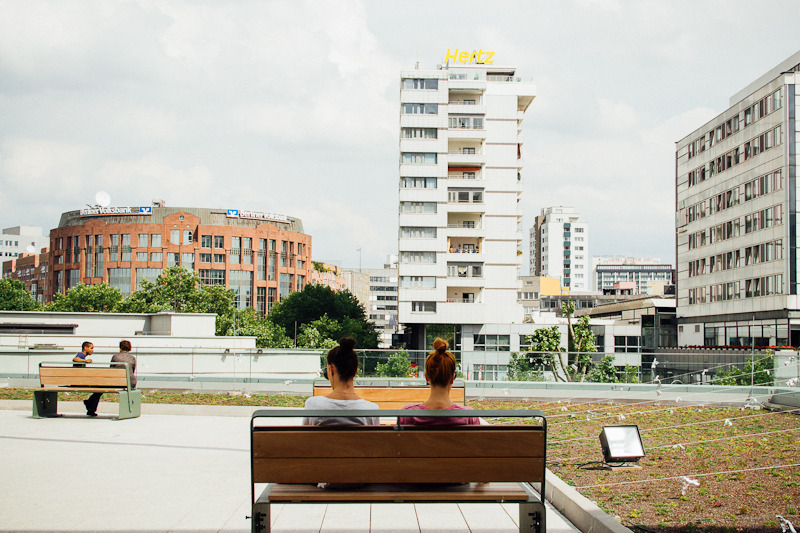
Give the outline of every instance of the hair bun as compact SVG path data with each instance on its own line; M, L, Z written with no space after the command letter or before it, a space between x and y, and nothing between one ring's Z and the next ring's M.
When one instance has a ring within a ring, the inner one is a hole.
M436 338L433 343L433 350L439 354L445 353L448 347L448 342L440 338Z
M338 342L340 347L345 350L349 351L353 350L356 345L356 340L351 337L342 337Z

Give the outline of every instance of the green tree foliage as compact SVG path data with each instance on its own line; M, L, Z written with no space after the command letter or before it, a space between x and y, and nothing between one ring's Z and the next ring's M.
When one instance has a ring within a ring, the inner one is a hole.
M590 328L588 316L581 316L573 327L573 317L576 307L574 300L570 300L562 304L562 315L566 316L568 324L568 351L569 360L566 368L562 368L567 381L585 381L587 372L593 366L591 354L596 352L595 338Z
M611 354L607 354L595 365L592 368L586 375L586 381L592 382L615 383L619 381L616 374L616 370L613 364L614 360L614 356Z
M45 307L45 311L70 312L115 312L116 308L123 300L120 290L111 287L105 283L90 286L80 283L63 294L55 294L52 302Z
M23 311L36 311L41 309L39 302L32 297L24 283L18 280L8 278L0 279L0 310Z
M774 361L771 355L767 357L756 357L754 362L748 361L742 368L736 367L732 367L727 371L721 371L716 374L714 378L714 384L720 385L741 386L749 386L751 382L755 385L774 385L773 373L774 369Z
M556 380L562 380L560 376L559 367L563 368L562 373L567 372L563 367L561 355L561 333L556 325L549 328L538 328L533 334L526 337L526 342L532 351L516 358L516 365L513 369L509 366L509 380L525 380L526 373L533 372L540 372L545 369L549 370ZM512 354L512 362L515 359Z
M626 364L622 372L622 375L619 382L628 383L639 383L638 371L637 367Z
M224 332L218 332L217 335L256 336L256 346L259 348L285 348L292 347L293 343L292 339L288 337L282 328L274 324L266 318L260 316L256 310L252 308L248 308L241 310L235 310L232 316L235 316L235 321L225 321L226 328Z
M351 336L357 340L357 348L376 348L378 344L378 333L373 323L368 321L363 305L348 291L335 292L327 286L307 284L302 291L293 292L273 307L269 317L273 323L282 327L293 336L296 327L299 335L303 325L309 324L326 316L329 320L339 324L338 329L329 322L325 322L325 327L314 325L327 338L337 340L343 336Z
M179 266L167 268L155 281L141 280L139 289L117 307L120 312L151 313L167 310L186 313L211 312L212 306L225 313L231 312L233 305L233 296L230 291L214 289L215 286L201 286L199 276L194 272L190 272ZM211 302L212 292L214 296L223 298L223 302Z
M407 377L412 373L412 369L408 354L407 352L401 350L391 355L386 363L378 363L376 366L376 372L378 376L385 377Z
M508 367L507 379L511 381L540 381L545 380L541 373L545 368L544 361L540 355L532 353L520 354L512 352Z

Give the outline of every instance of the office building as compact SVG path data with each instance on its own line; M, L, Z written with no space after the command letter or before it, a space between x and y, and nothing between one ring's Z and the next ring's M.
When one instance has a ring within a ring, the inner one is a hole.
M22 253L33 254L39 254L41 250L49 245L49 237L44 235L41 227L33 226L17 226L3 229L0 235L0 261L6 261L9 259L20 257Z
M49 252L48 248L44 248L40 253L23 253L17 258L4 261L2 265L4 278L9 278L18 280L24 283L31 296L40 303L44 303L44 299L47 285L47 280L49 260Z
M280 214L230 209L187 208L155 206L141 207L99 207L63 213L58 227L50 231L50 275L45 301L50 301L54 293L62 293L79 283L93 285L105 282L121 291L124 297L130 295L143 279L154 280L168 267L179 266L198 273L202 284L220 285L234 291L238 308L253 307L262 314L268 313L272 305L292 292L301 289L311 278L311 237L303 232L302 221Z
M394 345L393 336L400 333L400 325L398 321L398 279L397 256L393 255L388 258L382 269L363 269L369 276L370 287L369 292L369 304L367 311L369 320L375 323L380 335L379 340L381 348L388 348Z
M658 259L649 258L611 257L599 256L592 259L593 280L593 289L604 294L612 294L616 291L630 287L632 295L639 295L655 293L663 294L663 288L672 282L672 265L664 264Z
M454 60L433 70L402 70L400 95L399 230L398 244L399 256L399 319L407 328L407 342L410 348L426 348L425 324L451 324L455 327L472 326L463 336L477 339L479 326L490 323L509 324L522 321L522 308L517 303L517 271L521 264L521 210L518 204L522 190L522 120L535 94L534 85L517 77L515 68L479 63L482 53L464 63Z
M799 51L731 97L727 109L676 143L676 232L678 337L680 345L800 345L800 304L798 300L797 203L797 141L796 137L797 87L800 80L800 55Z
M555 206L542 209L530 231L530 247L532 275L560 279L563 287L571 292L592 290L589 266L589 240L588 223L580 220L580 216L572 207Z

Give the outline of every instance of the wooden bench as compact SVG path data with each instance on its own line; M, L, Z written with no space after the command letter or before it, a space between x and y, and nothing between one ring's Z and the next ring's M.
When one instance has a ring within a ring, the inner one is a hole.
M355 384L356 391L360 398L376 403L382 409L402 409L404 405L421 403L428 399L430 392L429 386L422 379L400 381L401 385L389 380L366 379L356 379ZM450 395L452 401L463 405L466 401L465 386L463 380L457 380L453 385ZM321 379L315 379L313 383L313 396L325 396L333 390L327 380Z
M270 426L257 424L267 418L281 417L366 416L395 417L409 414L407 410L351 410L347 411L285 409L256 411L251 418L251 461L252 529L254 533L270 532L270 505L274 503L433 503L519 503L519 531L545 532L546 516L544 501L546 457L546 420L539 410L477 411L482 418L519 417L541 419L541 425L401 426ZM369 484L360 489L327 490L316 487L317 482ZM425 411L425 416L446 417L463 416L464 412L442 411ZM255 498L256 483L268 483L259 498Z
M83 366L73 367L73 363L62 363L39 363L40 388L34 390L33 407L33 418L41 418L59 416L57 412L58 392L114 393L119 395L119 419L133 418L140 416L141 406L141 391L130 388L129 364L123 362L105 363L87 363Z

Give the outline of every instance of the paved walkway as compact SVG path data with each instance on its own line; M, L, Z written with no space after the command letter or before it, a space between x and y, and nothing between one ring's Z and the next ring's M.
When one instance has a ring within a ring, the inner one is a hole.
M31 419L30 402L0 401L0 475L4 490L0 502L0 531L57 532L65 531L102 532L250 532L249 428L249 408L239 408L143 405L143 417L120 421L114 419L116 403L101 403L99 418L87 418L78 402L60 402L58 411L65 416L52 419ZM336 532L418 532L437 531L470 532L517 532L517 505L472 504L304 505L273 506L273 531ZM548 531L577 531L551 507L548 511Z

